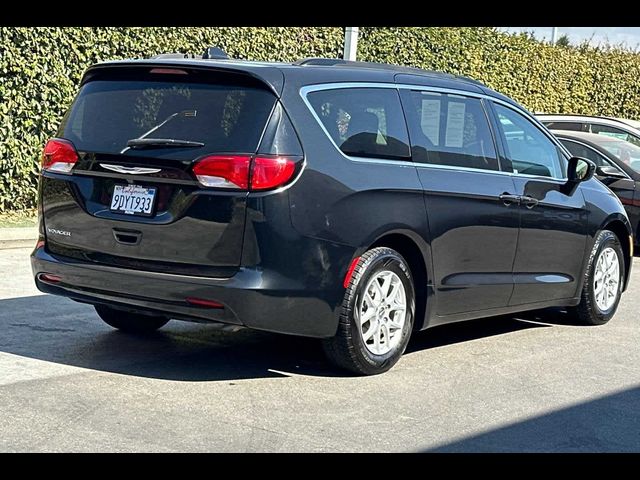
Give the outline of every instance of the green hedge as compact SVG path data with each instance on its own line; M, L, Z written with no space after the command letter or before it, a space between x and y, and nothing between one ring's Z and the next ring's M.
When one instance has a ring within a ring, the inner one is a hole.
M34 206L39 156L44 143L55 131L58 123L74 94L83 71L94 62L108 59L141 58L164 52L201 53L206 45L218 45L235 58L288 61L307 56L341 57L342 53L343 28L248 28L226 27L196 28L4 28L0 29L0 211L21 209ZM539 43L525 35L509 35L490 28L361 28L358 53L359 59L417 66L471 76L516 99L533 111L584 113L640 118L640 57L632 53L612 49L560 48Z

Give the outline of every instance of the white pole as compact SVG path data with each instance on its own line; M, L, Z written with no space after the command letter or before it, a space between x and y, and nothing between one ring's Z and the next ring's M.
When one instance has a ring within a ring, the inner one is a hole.
M358 27L346 27L345 32L344 49L343 60L355 61L357 54L358 31Z
M551 42L552 45L555 45L557 37L558 31L558 27L552 27Z

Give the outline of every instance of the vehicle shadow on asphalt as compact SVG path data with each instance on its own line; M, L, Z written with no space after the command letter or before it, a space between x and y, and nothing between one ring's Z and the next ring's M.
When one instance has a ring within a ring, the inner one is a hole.
M551 308L542 310L520 313L513 315L496 316L438 326L414 334L407 349L407 353L428 349L435 348L476 339L506 334L526 329L556 326L579 326L575 319L571 317L565 309L557 308Z
M350 375L327 365L319 340L245 330L233 333L221 331L210 325L173 321L161 330L150 335L138 336L114 331L99 319L92 307L54 296L38 295L29 297L0 300L0 351L24 357L90 369L143 377L182 381L218 381L239 379L288 377L294 375L341 377ZM544 327L554 323L566 325L561 312L550 311L513 317L497 317L437 327L414 335L407 352L428 350L474 339L507 334L524 329Z
M427 452L637 452L640 448L640 387L634 387L629 389L567 407L464 438L426 450Z

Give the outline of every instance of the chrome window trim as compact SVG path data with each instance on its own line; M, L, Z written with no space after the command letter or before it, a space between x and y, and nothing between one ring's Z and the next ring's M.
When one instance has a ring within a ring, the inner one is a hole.
M580 141L576 140L572 138L564 138L564 140L578 144L594 152L601 157L611 166L612 166L625 176L626 179L633 180L628 174L617 165L613 162L607 158L601 153L592 147Z
M479 173L490 174L495 174L511 176L514 174L511 172L500 170L496 170L482 169L470 167L462 167L445 165L433 164L414 162L408 162L412 165L417 168L424 168L444 170L449 170L458 171Z
M335 148L343 158L355 162L373 163L390 165L409 166L460 171L479 172L494 174L499 174L522 177L567 182L567 178L548 177L510 172L499 170L492 170L421 163L414 162L410 160L389 160L366 157L355 157L344 153L335 142L310 103L307 97L308 93L319 91L352 88L378 88L395 89L399 95L399 90L414 90L457 95L487 100L500 104L519 113L529 120L555 145L562 150L569 159L570 155L566 148L548 131L536 117L525 110L500 99L483 93L458 89L399 83L401 84L383 82L333 82L302 86L299 91L300 96L317 123ZM493 136L493 128L490 124Z

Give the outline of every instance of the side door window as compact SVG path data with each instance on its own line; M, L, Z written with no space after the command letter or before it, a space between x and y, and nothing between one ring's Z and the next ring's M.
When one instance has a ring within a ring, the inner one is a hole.
M414 162L438 165L488 170L500 170L494 141L482 103L479 99L453 94L448 94L414 90L403 90L402 95L409 126Z
M307 98L316 115L335 144L344 154L356 157L379 158L403 160L411 158L406 124L397 90L386 88L338 88L308 92Z
M565 177L565 161L561 151L541 129L523 115L512 109L499 104L494 104L502 138L508 158L512 161L513 173L560 179Z
M596 134L608 136L616 138L633 143L637 146L640 146L640 138L629 133L619 128L614 127L606 125L596 124L591 124L591 132Z

